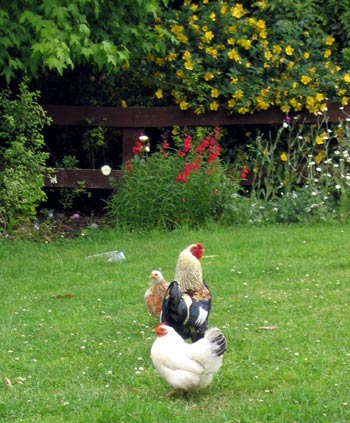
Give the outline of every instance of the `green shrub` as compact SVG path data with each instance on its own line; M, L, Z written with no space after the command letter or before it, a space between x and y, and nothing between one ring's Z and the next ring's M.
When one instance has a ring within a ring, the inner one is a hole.
M116 225L136 229L149 229L153 228L172 229L178 226L186 225L193 227L205 224L211 220L218 220L223 212L224 206L232 190L237 190L236 186L226 175L226 168L219 159L220 149L219 145L220 129L216 128L212 134L207 128L199 128L190 133L180 134L175 137L175 146L171 149L167 141L163 142L157 152L148 157L147 153L149 149L148 140L138 140L133 150L135 157L123 166L121 178L116 185L115 192L109 201L108 208L109 214Z
M35 216L37 205L47 197L42 189L44 185L44 179L48 172L45 164L49 154L44 151L45 146L42 131L45 125L49 124L50 120L38 103L38 92L29 92L25 81L19 85L19 93L12 99L10 91L1 91L0 96L0 138L1 142L0 153L0 161L3 167L0 172L0 226L4 231L9 223L14 224L23 219Z

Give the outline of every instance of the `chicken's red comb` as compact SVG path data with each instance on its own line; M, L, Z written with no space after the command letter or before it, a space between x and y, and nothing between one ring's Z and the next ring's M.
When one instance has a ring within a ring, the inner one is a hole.
M166 325L166 322L162 322L158 324L157 324L155 328L155 330L156 330L163 325Z
M203 244L201 243L196 243L197 248L202 249L203 249Z

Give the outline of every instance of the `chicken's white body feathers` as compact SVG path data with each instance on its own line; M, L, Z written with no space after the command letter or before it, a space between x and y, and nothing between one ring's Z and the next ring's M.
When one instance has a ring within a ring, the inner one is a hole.
M214 374L218 371L222 364L223 358L223 354L226 349L226 341L218 328L209 329L206 333L205 337L192 344L185 342L181 336L177 334L175 330L169 326L165 326L168 332L166 335L157 337L151 349L151 358L155 367L164 379L175 389L181 389L185 391L192 391L204 388L211 383ZM219 345L212 341L221 336L225 345L218 356Z

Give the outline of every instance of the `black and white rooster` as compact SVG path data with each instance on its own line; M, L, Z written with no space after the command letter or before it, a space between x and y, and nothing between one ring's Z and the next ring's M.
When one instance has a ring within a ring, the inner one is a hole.
M200 261L204 252L203 245L200 243L190 245L180 253L177 261L174 280L169 286L165 293L162 305L161 321L174 328L177 333L185 339L190 339L194 342L204 337L205 332L208 327L208 319L211 308L211 293L208 287L203 280L202 267Z

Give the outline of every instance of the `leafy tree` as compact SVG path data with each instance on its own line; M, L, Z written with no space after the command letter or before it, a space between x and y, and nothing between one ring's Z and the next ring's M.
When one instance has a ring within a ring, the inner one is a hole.
M97 71L115 72L128 65L131 57L140 57L151 52L159 52L165 49L164 41L154 31L152 25L162 6L166 4L168 0L116 0L112 1L94 0L20 0L8 1L2 0L0 12L0 76L4 77L7 83L25 73L31 78L37 78L40 74L55 71L61 76L65 70L73 69L75 66L88 64Z

